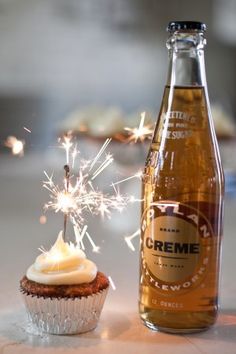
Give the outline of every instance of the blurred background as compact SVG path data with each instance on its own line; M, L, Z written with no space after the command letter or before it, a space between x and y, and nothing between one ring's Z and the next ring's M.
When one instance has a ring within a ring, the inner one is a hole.
M234 118L236 113L236 71L235 67L236 57L236 2L232 0L200 0L196 1L182 0L167 0L163 1L151 0L40 0L0 0L0 121L1 125L0 136L2 144L8 135L14 135L21 139L27 139L23 125L32 130L27 149L47 148L72 112L93 106L102 108L103 114L107 107L115 108L115 116L119 112L125 123L129 116L144 110L150 111L155 119L158 112L167 73L166 27L169 20L197 20L205 22L208 26L206 56L207 77L211 102L216 105L216 114ZM109 122L109 113L105 119Z

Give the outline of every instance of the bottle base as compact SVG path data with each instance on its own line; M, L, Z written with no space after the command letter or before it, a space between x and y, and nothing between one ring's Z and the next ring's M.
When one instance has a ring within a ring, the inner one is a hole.
M213 326L209 326L200 328L172 328L159 326L147 321L142 319L142 323L143 322L145 326L154 331L163 332L171 334L192 334L201 332L209 329Z

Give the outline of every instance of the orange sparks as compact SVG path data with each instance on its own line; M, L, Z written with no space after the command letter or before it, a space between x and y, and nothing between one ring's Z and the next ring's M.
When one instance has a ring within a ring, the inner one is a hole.
M11 149L13 155L16 155L22 157L24 154L24 146L25 142L23 140L19 140L14 136L9 136L5 142L5 146Z
M41 215L39 219L40 224L44 225L45 223L46 225L47 219L45 215Z

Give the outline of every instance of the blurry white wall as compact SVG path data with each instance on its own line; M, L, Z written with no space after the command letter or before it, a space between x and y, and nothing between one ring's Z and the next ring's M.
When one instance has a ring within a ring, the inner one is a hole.
M140 110L158 111L166 78L167 66L167 51L165 45L167 34L165 30L169 20L199 20L207 23L208 27L207 35L208 43L206 50L207 75L211 100L220 103L236 114L236 96L235 92L236 76L235 72L236 53L234 44L227 42L221 34L225 31L230 36L235 36L234 27L227 27L227 13L221 10L229 5L229 13L234 0L164 0L8 0L0 0L0 118L3 136L15 126L22 127L22 122L32 124L37 120L37 135L48 134L59 120L75 108L93 104L108 105L115 105L128 112ZM21 100L28 107L25 111L20 109ZM9 114L8 106L12 106ZM32 110L32 117L28 116ZM17 112L13 111L16 105ZM220 22L219 16L223 14Z

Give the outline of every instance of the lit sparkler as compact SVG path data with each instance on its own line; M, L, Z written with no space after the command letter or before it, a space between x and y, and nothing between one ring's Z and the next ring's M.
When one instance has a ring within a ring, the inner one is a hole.
M139 126L134 128L126 127L123 129L127 131L129 135L128 140L128 142L132 142L136 143L139 141L143 142L146 138L150 139L153 132L153 128L152 125L144 125L146 113L142 111Z
M11 149L13 155L17 155L21 157L24 155L24 146L25 142L23 140L19 140L14 136L9 136L5 142L4 145L9 148Z
M62 145L66 151L66 159L67 163L64 167L66 173L63 187L55 184L53 180L53 175L49 176L45 170L44 173L47 179L43 183L43 187L50 191L50 199L44 208L54 210L56 213L60 211L64 214L64 228L63 237L65 238L67 218L69 218L74 227L77 242L84 250L84 237L86 237L90 243L94 252L99 252L99 247L95 244L87 230L87 225L85 225L86 217L86 213L110 218L112 210L122 211L127 203L136 201L134 197L126 196L121 195L112 183L113 190L113 194L105 194L94 186L94 181L113 161L113 155L104 153L111 139L106 140L96 156L91 160L84 160L80 159L79 164L79 171L77 176L70 174L69 162L72 161L72 167L75 163L75 157L79 154L75 146L73 149L73 144L68 136L65 136Z

